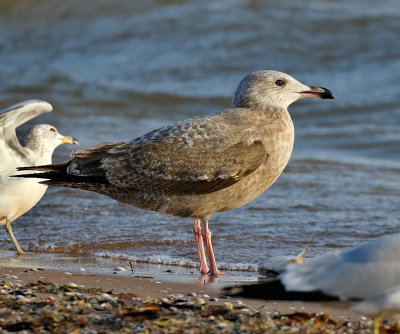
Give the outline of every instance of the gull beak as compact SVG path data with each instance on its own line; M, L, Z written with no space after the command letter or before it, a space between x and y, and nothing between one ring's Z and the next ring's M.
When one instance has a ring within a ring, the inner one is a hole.
M72 137L67 136L63 136L61 139L62 143L65 144L69 144L78 145L80 144L78 140Z
M299 94L303 97L309 97L325 99L334 99L334 96L331 91L325 88L321 87L319 87L309 86L309 89L304 91L299 92Z

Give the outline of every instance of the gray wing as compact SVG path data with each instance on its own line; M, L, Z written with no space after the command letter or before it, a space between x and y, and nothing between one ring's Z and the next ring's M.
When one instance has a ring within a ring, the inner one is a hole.
M24 153L24 149L19 142L16 133L16 128L43 113L51 112L53 108L49 103L39 100L29 100L11 106L0 111L0 144L4 149L5 145L13 150L18 152L23 155Z
M309 261L303 264L295 264L290 265L282 276L282 280L287 291L314 291L319 290L330 295L338 296L344 299L358 298L363 299L372 298L376 298L389 288L398 285L400 281L400 266L399 262L400 246L400 234L393 234L373 240L360 246L332 253L324 254Z
M111 184L121 187L127 187L147 191L154 191L172 194L206 194L223 189L239 181L254 171L267 160L268 154L261 141L256 141L249 143L241 142L239 136L228 133L224 136L226 143L222 147L218 145L218 140L222 135L214 137L214 132L202 123L200 127L208 134L201 136L193 135L194 127L167 127L150 133L129 143L107 143L81 150L74 151L72 155L77 158L72 159L68 172L75 175L86 176L99 176L104 175ZM188 134L192 134L188 141Z

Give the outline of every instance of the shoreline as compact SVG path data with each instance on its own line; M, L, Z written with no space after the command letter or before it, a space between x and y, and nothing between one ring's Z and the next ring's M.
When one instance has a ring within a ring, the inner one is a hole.
M288 314L297 312L316 313L326 313L338 320L348 320L357 322L366 318L361 315L347 309L348 303L331 302L327 303L315 303L276 301L267 301L255 299L228 297L224 296L223 287L256 282L262 278L255 272L234 272L214 278L209 276L201 275L192 268L134 263L133 273L128 263L124 263L118 260L106 259L92 259L78 258L56 254L27 253L21 256L16 257L12 251L2 251L0 255L0 280L15 281L24 284L36 283L38 281L62 285L71 283L88 288L100 288L117 294L124 293L133 293L141 298L164 298L174 294L187 296L193 294L200 296L209 296L204 298L211 305L222 305L226 302L233 303L243 303L253 310L262 309L268 312L279 312L283 314ZM120 267L120 271L114 269Z

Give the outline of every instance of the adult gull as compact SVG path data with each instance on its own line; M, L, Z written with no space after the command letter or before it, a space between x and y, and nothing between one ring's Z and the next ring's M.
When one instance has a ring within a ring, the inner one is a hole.
M308 261L303 264L290 264L278 279L261 283L225 288L230 295L241 296L269 300L289 300L318 301L341 300L360 301L351 309L374 318L373 326L375 334L379 333L380 318L400 320L400 233L382 237L352 248L324 254Z
M53 111L51 106L48 102L37 100L30 100L12 106L4 110L0 111L0 149L1 153L0 166L0 225L4 225L17 250L18 254L22 254L23 251L13 233L11 226L11 222L30 210L43 196L48 186L39 183L40 179L11 178L10 176L16 173L16 168L23 166L33 166L51 163L53 151L61 144L78 144L77 140L71 137L67 137L60 134L54 126L43 124L31 127L22 137L20 142L17 137L16 132L16 128L41 114Z
M321 255L302 264L290 264L279 279L251 285L245 285L230 289L234 293L249 297L264 299L287 300L328 300L332 299L347 300L370 300L378 298L390 289L400 285L400 234L392 234L371 241L355 247Z
M293 102L304 97L333 99L332 93L325 88L308 86L301 83L285 73L267 70L250 73L241 80L233 99L232 107L212 116L187 120L152 131L129 142L109 142L71 152L72 160L60 164L22 169L40 170L45 172L33 176L47 179L44 184L78 188L93 191L140 208L180 217L194 218L193 229L200 259L200 270L202 274L220 275L214 256L208 222L211 214L237 208L249 202L261 194L272 185L282 172L290 158L294 141L294 127L287 108ZM207 265L206 253L209 261Z

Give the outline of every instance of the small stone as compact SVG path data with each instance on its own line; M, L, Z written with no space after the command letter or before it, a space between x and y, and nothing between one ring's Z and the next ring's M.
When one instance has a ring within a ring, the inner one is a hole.
M79 286L75 283L71 282L66 285L69 287L77 287Z
M200 295L200 297L207 298L209 298L209 295L205 294L201 294L203 295Z
M21 295L17 295L16 297L15 295L15 300L17 300L21 302L24 302L25 303L30 301L30 299L25 297L26 296Z
M105 293L101 293L100 296L102 299L107 300L112 300L112 298L109 294Z
M184 297L184 296L183 294L175 293L174 294L170 294L169 297L175 299L180 299Z
M233 305L231 303L227 302L225 302L224 305L226 309L231 310L233 309Z
M65 275L72 275L72 273L68 272L64 272Z
M190 292L192 293L188 293L187 295L192 297L196 297L198 295L194 292Z
M195 304L200 305L202 305L206 303L204 299L200 298L198 298L195 300Z
M221 322L217 322L216 325L217 328L222 330L226 329L229 325L227 323Z
M79 268L78 270L81 272L86 272L86 269L84 268Z
M216 302L220 300L219 299L215 297L212 297L208 300Z
M123 267L119 266L115 268L114 271L125 271L127 270Z

